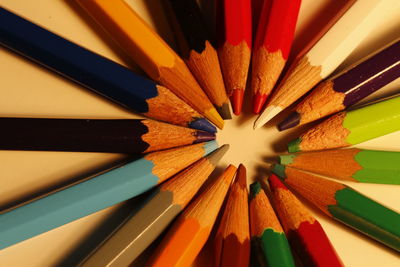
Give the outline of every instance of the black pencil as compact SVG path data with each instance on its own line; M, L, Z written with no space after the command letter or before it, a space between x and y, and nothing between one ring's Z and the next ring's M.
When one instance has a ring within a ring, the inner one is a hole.
M208 32L199 7L195 0L166 0L171 5L166 4L173 12L171 20L172 25L176 33L178 43L182 57L185 61L189 68L220 114L223 119L231 119L231 115L229 105L229 100L226 93L224 83L217 53L210 40Z
M196 143L207 141L215 139L215 134L163 123L151 120L138 119L110 120L65 119L23 118L0 118L0 149L7 150L26 150L100 152L129 153L143 153Z

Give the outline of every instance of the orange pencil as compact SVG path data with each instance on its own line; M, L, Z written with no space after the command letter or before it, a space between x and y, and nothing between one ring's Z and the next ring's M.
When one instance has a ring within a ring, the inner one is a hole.
M235 182L232 184L226 206L224 213L222 218L214 241L215 249L215 267L237 267L248 266L250 254L249 212L248 209L248 194L246 182L246 168L240 163L237 173Z
M217 178L180 216L163 239L153 255L145 266L170 267L185 267L190 266L206 242L210 234L229 187L232 181L236 171L236 167L230 164L222 175Z

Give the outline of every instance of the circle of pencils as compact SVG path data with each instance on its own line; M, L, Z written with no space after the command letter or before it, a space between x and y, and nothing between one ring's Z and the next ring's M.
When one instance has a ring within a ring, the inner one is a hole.
M395 97L351 111L344 111L332 116L321 123L305 132L298 138L292 141L288 145L288 152L294 152L316 150L345 147L353 145L381 136L400 130L400 95Z
M291 251L288 241L280 223L266 195L261 186L260 182L255 182L250 185L250 217L251 231L252 247L251 245L253 262L259 262L254 266L269 266L271 267L282 266L286 267L295 266L294 260Z
M390 151L369 150L354 148L344 149L320 151L306 153L290 154L280 155L280 164L290 167L299 169L335 178L356 182L367 183L390 184L400 184L400 152Z
M328 216L400 253L400 214L382 205L344 184L317 176L322 175L351 182L400 185L400 152L354 148L341 149L400 130L400 94L354 109L348 108L400 77L400 41L399 37L333 76L328 77L363 41L389 9L400 6L397 0L346 1L292 60L291 66L285 66L291 49L302 0L215 0L217 37L210 35L202 13L209 1L188 0L160 0L174 30L180 56L136 13L133 3L125 0L75 0L146 73L150 79L135 74L131 70L62 37L0 6L0 45L121 106L151 119L89 119L0 117L0 150L96 152L137 154L77 177L72 180L8 204L0 210L0 250L143 194L143 198L129 212L128 216L84 258L80 260L80 266L136 266L136 261L148 252L152 253L144 266L179 267L193 266L202 249L207 254L206 240L213 241L213 254L210 261L217 267L276 266L344 266L321 225L288 187ZM287 144L288 152L302 152L279 155L279 164L274 164L267 184L262 180L251 183L248 193L246 169L242 163L238 168L231 164L214 179L208 179L229 148L228 144L219 147L215 141L218 128L224 128L224 119L231 119L230 100L234 115L241 115L246 85L251 85L253 113L260 114L254 123L253 130L261 127L316 86L277 126L280 131L308 123L332 115ZM155 243L156 250L146 250Z
M397 251L400 251L400 214L386 207L363 195L350 187L340 183L318 177L314 175L292 168L283 168L279 165L276 165L273 170L281 179L298 193L330 217L339 221Z
M4 127L0 134L0 149L17 150L39 150L62 151L95 152L134 153L146 153L159 150L213 140L215 139L215 134L177 126L150 120L136 120L132 119L122 120L99 120L77 119L55 119L33 118L0 118L0 124Z
M343 266L343 265L328 237L320 224L301 203L287 188L279 179L276 175L272 174L268 180L272 193L277 213L288 237L289 241L304 265L305 266Z
M82 262L80 266L127 266L137 258L162 232L177 215L180 211L184 210L190 201L214 169L219 161L224 155L230 146L225 145L199 160L186 169L159 186L155 192L146 200L146 204L138 211L134 213L132 217L126 221L105 240Z
M214 252L215 262L215 266L224 267L234 267L249 266L250 248L249 219L248 214L248 198L246 169L241 163L238 168L235 180L231 187L223 215L214 240L215 254Z

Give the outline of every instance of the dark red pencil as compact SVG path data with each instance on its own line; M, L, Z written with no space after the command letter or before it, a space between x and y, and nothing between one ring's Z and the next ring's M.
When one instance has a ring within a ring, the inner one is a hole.
M272 174L269 178L269 184L274 197L276 210L289 241L292 247L296 252L305 266L321 266L338 267L343 265L335 250L323 229L321 225L301 203L280 180L276 175Z

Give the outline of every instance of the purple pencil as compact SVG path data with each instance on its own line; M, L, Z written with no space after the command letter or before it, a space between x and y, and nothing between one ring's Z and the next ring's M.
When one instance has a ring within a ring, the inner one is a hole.
M289 116L278 125L279 130L284 130L313 121L345 109L371 94L391 82L400 77L400 38L377 51L333 77L319 84L310 95L297 105Z

